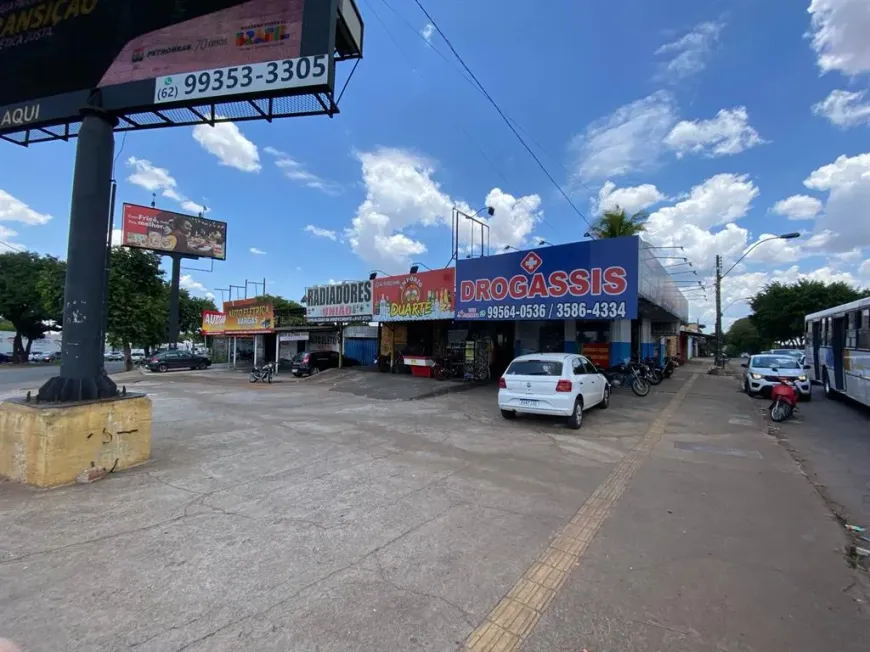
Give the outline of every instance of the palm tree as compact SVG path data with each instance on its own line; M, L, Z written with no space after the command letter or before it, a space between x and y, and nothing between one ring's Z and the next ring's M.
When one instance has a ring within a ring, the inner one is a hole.
M645 230L645 222L648 217L647 213L643 211L637 212L629 217L624 210L617 207L604 212L590 229L589 234L596 239L610 238L637 235Z

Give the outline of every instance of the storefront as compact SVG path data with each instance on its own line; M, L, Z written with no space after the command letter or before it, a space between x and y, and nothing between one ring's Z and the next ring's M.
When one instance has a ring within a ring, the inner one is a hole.
M631 320L638 316L638 237L591 241L544 247L532 250L459 261L457 265L457 320L492 323L509 321L514 323L513 355L542 351L581 352L603 367L618 358L628 357L631 338Z
M275 347L274 313L272 303L261 297L224 302L223 312L211 311L203 311L201 334L211 337L212 343L213 358L224 357L213 354L225 350L228 363L232 366L254 366L273 359ZM224 339L220 344L214 340Z
M390 360L389 369L399 356L414 375L429 376L438 358L464 356L464 349L460 352L458 344L451 342L448 336L454 316L455 280L455 269L450 268L374 279L373 285L373 321L381 325L379 356Z

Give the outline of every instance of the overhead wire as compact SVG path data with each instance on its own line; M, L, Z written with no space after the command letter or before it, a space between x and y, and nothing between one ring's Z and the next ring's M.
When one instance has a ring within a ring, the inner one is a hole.
M582 211L576 206L567 193L556 180L510 120L457 51L449 39L438 24L424 6L420 0L413 0L423 13L465 70L478 86L484 95L523 147L575 212L591 227L591 223Z

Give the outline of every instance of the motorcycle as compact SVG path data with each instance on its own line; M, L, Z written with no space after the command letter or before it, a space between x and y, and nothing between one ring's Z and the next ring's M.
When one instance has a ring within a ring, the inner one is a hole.
M662 370L662 374L663 378L670 378L673 374L675 370L679 363L672 357L668 357Z
M780 379L780 383L772 388L771 393L772 402L769 408L770 419L775 422L781 422L788 418L797 410L798 396L797 390L792 382L784 379Z
M262 367L254 367L251 372L249 378L249 383L264 382L271 384L275 369L275 365L273 362L269 362Z
M652 385L656 385L660 384L664 377L663 372L663 368L656 359L649 357L642 361L646 368L647 378Z
M639 375L637 368L627 363L622 363L609 368L601 372L613 386L629 386L636 395L641 396L646 396L650 390L650 383Z
M641 362L635 359L634 359L628 364L634 368L638 376L647 382L651 385L659 385L662 379L655 373L647 362Z

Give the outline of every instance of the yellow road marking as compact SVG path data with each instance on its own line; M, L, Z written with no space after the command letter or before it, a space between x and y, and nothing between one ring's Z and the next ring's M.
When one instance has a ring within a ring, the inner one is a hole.
M557 535L540 557L531 565L503 599L490 612L483 623L469 635L463 647L467 652L513 652L519 649L525 639L531 634L541 617L564 584L572 570L578 566L581 559L613 508L622 496L634 474L662 437L669 422L697 379L697 374L692 374L655 420L641 439L617 465L606 480L601 484Z

